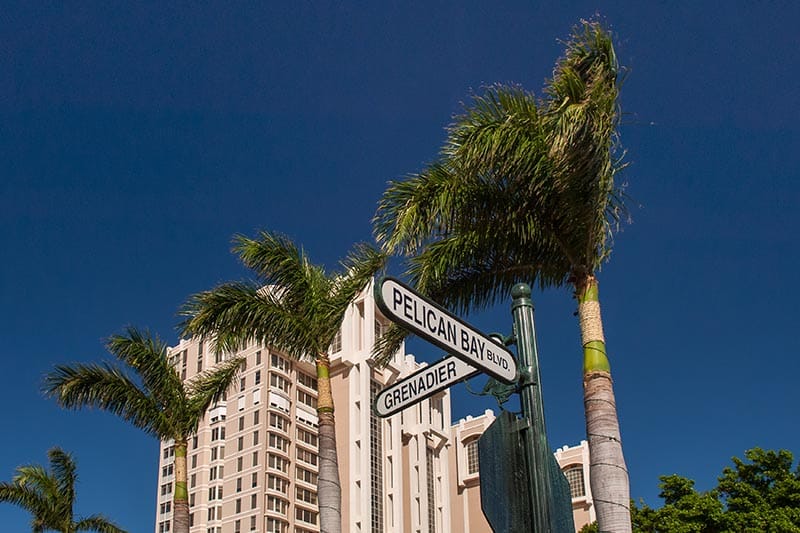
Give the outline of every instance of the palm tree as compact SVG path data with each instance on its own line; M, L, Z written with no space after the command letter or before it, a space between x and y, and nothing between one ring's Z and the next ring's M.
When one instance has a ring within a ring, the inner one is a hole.
M185 306L183 312L187 317L182 326L185 334L212 337L218 345L234 351L252 340L273 346L294 358L314 360L318 382L319 458L318 496L321 531L328 533L341 532L341 488L339 478L335 431L334 404L331 392L329 348L339 330L348 306L367 285L375 272L384 265L385 256L365 244L357 245L342 263L343 273L329 274L321 267L315 265L287 237L263 231L256 240L237 235L234 250L246 266L255 272L259 281L227 283L193 296Z
M48 451L50 466L49 470L39 465L28 465L18 467L12 482L0 482L0 501L14 504L30 512L33 516L31 525L33 533L41 533L48 530L53 530L62 533L75 533L83 531L95 531L99 533L126 533L101 515L95 515L75 520L73 510L75 499L76 465L71 455L56 447Z
M168 356L168 348L159 338L129 327L125 334L112 336L107 343L107 350L128 367L136 377L131 377L124 370L109 364L77 364L73 366L59 366L45 378L45 392L63 407L71 409L94 407L115 414L150 435L163 440L174 440L175 452L175 484L173 496L173 532L178 533L189 533L189 510L186 461L188 439L196 430L207 409L224 397L227 389L238 373L241 359L232 358L184 382Z
M460 313L489 305L506 296L516 282L537 280L542 287L572 285L577 302L583 349L584 404L591 459L590 479L600 531L630 532L628 477L622 450L609 363L606 354L595 273L611 253L611 237L624 213L621 193L614 185L614 176L623 166L616 156L619 113L617 102L619 70L611 37L598 22L583 22L573 33L541 100L517 86L494 85L473 101L451 126L439 161L406 180L392 182L382 198L374 222L377 237L387 251L410 255L408 274L419 291ZM381 340L379 357L387 357L403 338L404 332L390 330Z

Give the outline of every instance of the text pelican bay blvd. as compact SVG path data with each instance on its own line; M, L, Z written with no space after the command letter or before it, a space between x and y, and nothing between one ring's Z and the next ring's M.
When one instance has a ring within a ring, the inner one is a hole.
M390 319L493 377L507 383L513 383L517 375L517 369L512 354L504 347L406 286L393 278L385 278L380 285L377 301L379 308Z
M453 356L449 356L428 367L422 369L380 391L375 399L374 406L375 413L381 417L390 416L456 383L480 373L481 371Z

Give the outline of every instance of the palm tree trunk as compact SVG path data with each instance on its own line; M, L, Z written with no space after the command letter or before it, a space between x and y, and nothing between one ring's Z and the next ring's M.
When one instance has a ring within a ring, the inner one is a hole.
M187 440L175 441L175 475L174 480L175 486L173 500L173 533L189 533L190 527L188 494L187 485Z
M597 280L592 274L575 277L575 284L584 356L583 376L585 413L590 459L590 480L593 502L597 517L599 532L631 533L629 480L622 449L621 438L609 362L607 358L600 311Z
M319 507L320 529L321 533L341 533L341 488L339 474L335 429L334 406L330 380L330 361L327 354L322 353L317 356L316 366L318 385L319 447L318 503Z

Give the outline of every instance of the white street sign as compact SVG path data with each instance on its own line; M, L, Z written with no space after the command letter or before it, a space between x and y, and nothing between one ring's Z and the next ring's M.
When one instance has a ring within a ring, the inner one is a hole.
M497 342L451 314L437 304L416 293L413 289L394 279L388 277L383 279L378 292L377 304L386 317L487 374L505 383L514 383L517 377L517 367L511 352Z
M376 414L381 417L388 417L456 383L480 373L481 371L453 356L449 356L432 365L417 371L409 376L381 390L376 397L373 407Z

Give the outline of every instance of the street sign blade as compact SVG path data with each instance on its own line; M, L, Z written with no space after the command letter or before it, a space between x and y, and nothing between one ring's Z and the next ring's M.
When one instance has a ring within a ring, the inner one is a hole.
M449 356L433 364L417 371L405 378L385 388L378 393L373 404L373 410L378 417L388 417L437 393L457 383L480 373L477 369L452 356Z
M476 368L504 383L515 383L517 376L517 367L511 352L496 341L450 313L442 307L419 294L405 284L391 277L386 277L376 289L376 302L381 311L389 319Z

